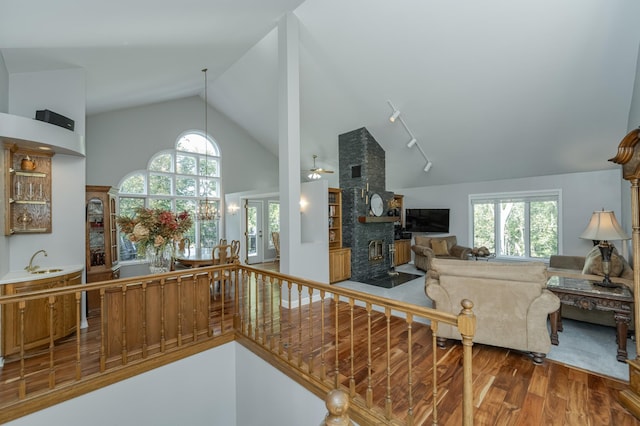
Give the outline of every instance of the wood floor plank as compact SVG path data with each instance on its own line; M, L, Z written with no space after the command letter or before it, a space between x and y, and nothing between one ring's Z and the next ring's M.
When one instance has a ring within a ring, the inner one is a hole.
M522 404L517 421L517 425L528 426L538 426L542 424L544 403L544 397L528 392Z
M412 371L413 413L416 424L430 424L432 420L432 378L433 358L431 329L424 324L412 323L410 342L407 322L402 318L390 317L388 330L385 313L371 312L359 306L351 307L345 298L337 306L338 331L336 336L336 304L330 298L295 309L287 309L269 301L269 291L260 292L260 305L245 312L244 321L251 322L253 332L266 347L280 348L283 355L315 372L325 369L330 377L334 377L338 368L339 381L347 388L353 378L357 393L363 393L371 385L374 403L384 406L385 399L390 395L394 415L401 419L406 418L410 402L406 392L409 388L407 351L410 343L412 352ZM618 401L618 392L628 384L622 381L599 376L548 360L537 367L528 354L497 347L473 345L473 375L474 421L476 425L629 425L640 426L640 422L625 410ZM438 384L437 398L439 425L460 425L462 418L462 345L457 341L448 341L445 349L436 348ZM82 375L97 374L96 362L100 353L100 337L97 317L89 317L89 329L81 331ZM26 362L27 386L29 390L45 391L48 384L48 353L46 349L30 351ZM72 380L75 373L76 340L74 335L56 343L56 384ZM6 359L5 367L0 368L0 403L17 400L19 363L14 359ZM229 297L224 302L225 322L221 323L223 305L219 296L212 304L211 315L215 336L233 328L234 303ZM387 390L389 364L391 371L391 390ZM371 319L371 336L365 332ZM321 323L321 311L324 306L324 323ZM387 338L392 351L387 355ZM277 285L268 285L274 289L279 293ZM368 349L371 344L371 365ZM338 359L336 368L336 348Z

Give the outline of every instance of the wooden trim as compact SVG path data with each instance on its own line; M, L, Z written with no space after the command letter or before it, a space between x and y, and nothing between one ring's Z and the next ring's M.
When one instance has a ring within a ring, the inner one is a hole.
M395 222L397 221L397 217L393 216L361 216L359 217L358 218L358 222L363 223L384 223Z

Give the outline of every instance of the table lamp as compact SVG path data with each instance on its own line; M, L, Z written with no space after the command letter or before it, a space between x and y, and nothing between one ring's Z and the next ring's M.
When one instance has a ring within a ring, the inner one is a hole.
M611 281L609 276L610 272L610 266L611 256L614 246L608 242L614 240L625 240L630 238L621 227L617 220L613 211L603 211L597 211L593 212L591 219L589 223L580 238L599 242L598 247L601 253L602 259L602 267L604 278L602 282L595 283L604 287L617 287Z

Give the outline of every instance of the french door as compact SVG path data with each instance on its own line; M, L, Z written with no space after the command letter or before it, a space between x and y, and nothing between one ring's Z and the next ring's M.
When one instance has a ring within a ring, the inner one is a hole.
M247 201L246 218L246 242L247 254L246 258L248 264L262 263L264 260L264 222L263 205L262 201L252 201Z

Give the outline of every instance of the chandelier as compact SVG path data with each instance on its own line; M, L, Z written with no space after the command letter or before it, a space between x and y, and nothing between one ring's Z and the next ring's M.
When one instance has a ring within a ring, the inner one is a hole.
M208 182L209 178L208 167L209 163L208 154L208 148L209 144L208 135L208 113L207 90L207 67L201 71L204 73L204 98L205 136L205 161L204 176L201 180L200 191L204 198L201 198L198 203L197 214L197 219L200 221L215 221L220 218L217 200L209 199L208 195L209 191L209 186Z

